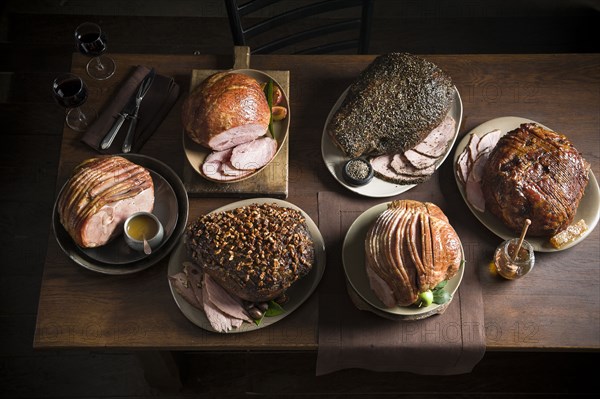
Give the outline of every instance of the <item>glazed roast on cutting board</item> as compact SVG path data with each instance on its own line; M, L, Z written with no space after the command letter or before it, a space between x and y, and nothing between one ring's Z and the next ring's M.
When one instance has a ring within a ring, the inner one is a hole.
M305 219L301 213L297 210L272 204L252 204L227 211L213 213L200 217L189 225L185 234L186 247L194 263L232 295L250 302L264 302L281 296L292 284L310 271L314 262L314 247Z
M527 234L533 236L552 236L566 229L572 222L589 179L590 166L572 144L565 136L532 123L526 123L503 136L491 152L485 166L482 182L482 188L486 208L512 230L518 233L522 229L525 219L531 219L531 224Z
M86 248L100 247L122 232L121 228L126 218L139 211L152 211L154 207L154 185L150 172L145 168L119 156L103 156L88 159L77 166L61 192L57 201L57 210L61 223L77 245Z

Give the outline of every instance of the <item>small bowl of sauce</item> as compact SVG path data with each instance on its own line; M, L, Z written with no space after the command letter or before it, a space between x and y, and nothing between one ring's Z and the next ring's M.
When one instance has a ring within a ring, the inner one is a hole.
M351 159L344 164L343 169L343 174L344 178L348 184L355 186L360 186L368 184L372 179L374 175L374 171L369 161L360 157Z
M144 251L144 239L146 239L153 250L159 246L164 237L164 229L161 223L155 215L149 212L137 212L125 220L124 227L125 240L129 247L137 251Z

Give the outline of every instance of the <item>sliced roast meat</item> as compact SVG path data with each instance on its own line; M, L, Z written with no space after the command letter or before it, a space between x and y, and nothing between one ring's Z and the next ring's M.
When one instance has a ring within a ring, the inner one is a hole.
M207 299L209 295L207 291L206 284L203 284L202 290L203 302L203 309L206 316L209 322L214 329L218 332L227 332L234 328L239 327L243 322L243 320L231 317L223 313L218 309L214 303Z
M404 185L421 183L429 179L431 175L435 170L434 166L423 170L419 170L411 166L410 165L411 170L405 169L403 173L399 173L392 165L395 156L387 155L382 155L369 160L377 177L390 182ZM398 162L395 166L399 168Z
M394 171L400 174L418 177L427 177L435 172L435 165L433 164L425 168L420 169L413 166L403 154L395 154L392 159L390 165Z
M242 170L253 170L258 169L266 165L274 157L277 150L277 141L270 137L264 137L237 146L233 149L230 160L231 164L236 168Z
M226 162L230 160L233 149L225 149L227 150L218 151L214 151L209 154L205 159L204 162L207 163L214 162L218 163L222 163Z
M479 153L491 151L496 145L502 134L501 130L495 129L483 135L480 139L477 145L477 149Z
M414 168L419 169L424 169L435 165L439 158L427 156L417 152L413 150L408 150L403 154L406 159Z
M456 122L450 115L446 115L442 123L435 128L426 136L424 140L419 143L412 149L420 153L434 158L441 157L447 151L449 143L451 142L454 136L456 126Z
M468 202L476 209L481 212L485 212L485 202L481 186L482 179L487 161L493 149L502 135L501 130L495 129L485 134L480 137L472 133L467 145L457 159L456 170L459 182L463 185Z
M204 275L204 284L207 286L205 291L208 295L208 300L211 302L223 313L234 318L241 319L250 322L252 321L243 307L239 298L235 298L220 286L208 275Z
M169 277L169 279L173 285L177 293L182 296L185 300L193 306L199 309L202 309L202 303L198 299L192 287L192 284L187 276L183 271Z
M265 135L266 129L263 125L255 124L249 124L225 130L208 141L208 146L214 150L219 151L231 148L249 142Z

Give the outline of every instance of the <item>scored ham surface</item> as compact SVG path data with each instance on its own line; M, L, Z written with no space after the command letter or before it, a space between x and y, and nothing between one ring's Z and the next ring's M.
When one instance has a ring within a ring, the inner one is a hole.
M185 131L193 141L215 151L221 151L254 140L266 134L270 119L270 109L263 91L257 80L245 74L220 72L210 76L201 83L186 99L182 108L182 121Z
M416 301L420 292L435 288L440 282L450 279L458 272L462 259L460 239L439 207L434 204L408 200L398 200L390 203L388 207L376 220L368 231L365 241L365 266L371 289L386 307L411 305Z
M515 232L520 232L526 219L532 220L527 235L542 237L554 235L566 229L572 222L589 180L590 165L568 139L564 135L547 129L534 123L525 123L503 136L489 155L483 174L482 187L486 208L509 228Z
M154 186L150 172L146 169L120 156L107 156L88 159L75 168L72 175L65 185L58 198L57 209L61 223L77 245L86 248L98 247L104 245L121 232L121 228L126 218L139 211L152 211L154 207Z

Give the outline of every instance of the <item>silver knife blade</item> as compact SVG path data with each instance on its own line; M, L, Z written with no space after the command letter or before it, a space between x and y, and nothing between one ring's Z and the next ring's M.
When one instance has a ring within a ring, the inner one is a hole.
M133 144L133 140L137 123L137 118L140 106L143 99L151 86L154 79L155 71L153 67L148 74L144 79L140 85L137 92L135 102L135 108L130 116L131 120L129 128L126 136L122 146L122 152L126 153L130 152Z
M135 111L136 105L136 97L132 96L126 105L122 110L117 116L116 119L111 128L107 133L102 140L100 144L100 149L106 149L110 147L122 125L128 116Z

